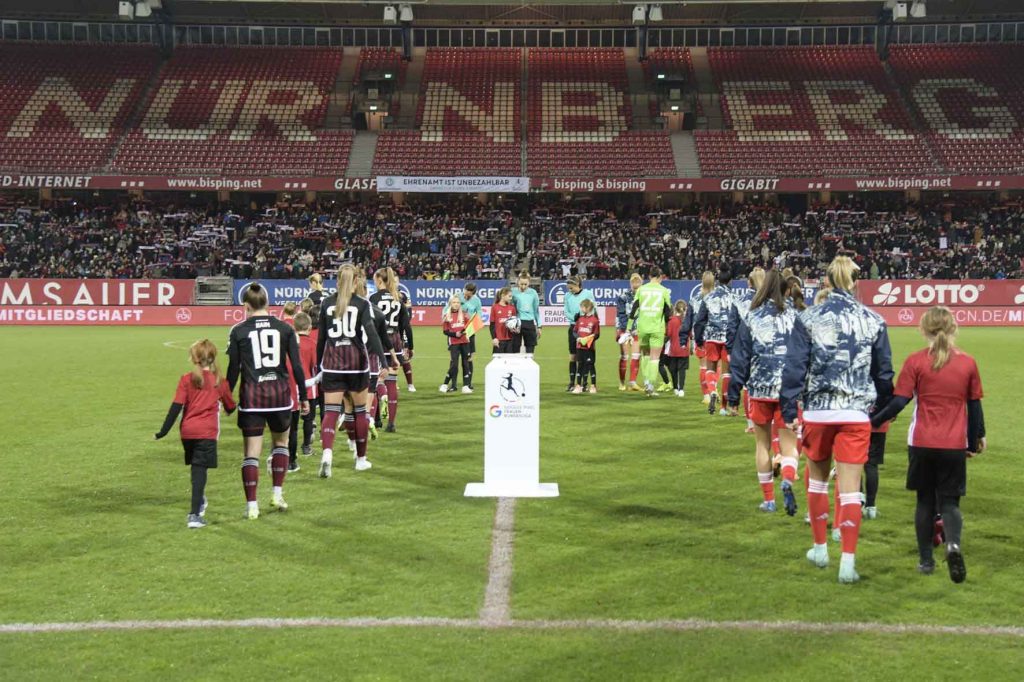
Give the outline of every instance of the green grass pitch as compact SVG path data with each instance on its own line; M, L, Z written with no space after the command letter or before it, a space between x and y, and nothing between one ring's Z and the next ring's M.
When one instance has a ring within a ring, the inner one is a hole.
M180 374L188 369L186 345L206 335L223 347L226 328L7 328L0 330L4 389L0 394L1 462L4 499L0 512L0 623L192 618L417 617L476 618L484 600L495 501L462 498L464 484L482 477L483 395L441 395L436 391L448 363L440 331L420 328L414 365L419 393L402 392L397 434L385 434L369 448L374 470L356 475L342 446L331 481L316 479L316 458L300 458L303 469L286 480L287 514L269 514L269 479L261 475L261 520L246 523L239 471L240 439L233 417L223 417L219 469L210 473L208 529L186 530L189 483L177 437L153 442ZM743 420L707 416L691 368L685 399L618 393L616 347L610 337L599 341L599 395L566 395L565 329L548 329L542 340L542 480L560 483L558 500L521 500L516 508L512 616L516 619L685 619L1020 626L1024 621L1024 510L1019 502L1024 479L1017 455L1024 438L1017 401L1023 380L1024 333L1009 329L964 329L959 343L978 358L983 380L990 450L969 464L969 492L963 503L968 582L955 587L941 570L927 579L916 574L912 494L904 490L906 414L892 428L881 478L880 519L864 522L858 560L862 583L840 587L833 567L821 572L803 559L811 533L799 517L759 514L752 437L743 434ZM369 629L213 630L0 634L0 679L212 679L287 677L362 679L737 679L846 673L858 678L947 677L953 672L974 679L1019 679L1024 653L1020 638L878 633L843 635L725 630L666 632L393 627ZM896 363L923 343L915 330L891 330ZM478 386L489 354L484 349L477 361Z

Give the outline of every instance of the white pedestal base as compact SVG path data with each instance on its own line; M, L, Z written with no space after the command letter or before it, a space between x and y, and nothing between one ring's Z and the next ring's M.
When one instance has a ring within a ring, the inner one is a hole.
M523 497L528 498L559 497L559 487L557 483L542 483L534 484L526 482L503 482L494 484L480 483L470 483L466 485L464 496L469 497L507 497L516 498Z

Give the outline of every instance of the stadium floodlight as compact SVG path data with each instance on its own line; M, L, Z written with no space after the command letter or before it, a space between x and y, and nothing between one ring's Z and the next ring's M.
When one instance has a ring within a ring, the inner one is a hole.
M909 13L911 17L920 19L926 17L927 10L926 7L926 2L923 0L914 0L910 8Z
M384 80L390 80L393 78L393 74L390 72L386 72L382 74Z
M647 14L645 5L636 5L633 10L632 15L632 20L634 24L642 24L646 23L646 14Z
M383 24L397 24L397 13L396 8L392 5L386 5L383 10Z
M674 105L670 105L670 111L675 112L681 111L680 110L680 105L676 104L672 104Z
M399 20L402 22L411 22L414 20L414 16L413 11L411 5L407 4L400 4L399 7Z
M135 18L144 18L152 16L152 8L146 0L139 0L135 5Z
M663 19L663 15L662 8L660 4L655 4L650 7L648 17L651 22L661 22Z
M134 19L135 13L135 7L132 1L120 0L118 3L118 12L120 18L128 20Z

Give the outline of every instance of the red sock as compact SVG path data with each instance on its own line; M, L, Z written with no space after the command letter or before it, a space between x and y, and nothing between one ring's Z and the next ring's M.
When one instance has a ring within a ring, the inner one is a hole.
M377 385L374 390L368 392L368 398L370 402L370 408L368 411L369 414L376 416L379 407L378 400L378 395L377 391L380 387L382 382L378 381Z
M356 419L354 413L345 413L343 420L343 424L349 440L355 440L356 436Z
M365 417L366 411L365 407L356 407L352 416L354 437L356 444L356 456L361 458L366 457L368 428L368 423ZM347 420L349 415L345 415Z
M731 380L731 374L725 372L722 376L722 385L720 399L721 397L720 403L724 405L726 398L728 394L729 385Z
M413 384L413 373L410 361L406 361L401 363L402 368L407 384Z
M700 368L699 373L699 381L701 388L703 394L707 394L707 370L704 368Z
M341 415L342 406L338 405L326 405L321 426L321 442L324 449L333 449L336 432L337 423Z
M638 375L640 364L640 360L639 356L635 356L631 358L630 367L630 383L636 383Z
M247 458L242 461L241 473L245 497L248 502L255 502L257 499L257 490L259 474L259 461L254 458Z
M397 379L393 380L389 379L386 383L386 389L389 413L388 423L393 425L395 422L398 410L399 401L398 396L399 395L398 388Z
M706 389L705 391L708 395L716 393L717 390L718 376L716 372L709 370L705 373L706 381L705 385Z
M271 460L272 482L273 486L278 487L282 487L288 469L289 461L289 451L287 447L274 447L272 451Z
M837 518L841 534L841 545L843 554L855 554L859 537L862 513L859 492L843 493L836 496L840 499L840 510Z
M807 500L814 542L819 545L827 543L827 526L829 515L828 482L807 478Z
M774 501L775 495L772 472L771 471L764 473L758 471L758 479L763 495L764 501Z
M375 418L380 419L380 405L387 399L388 387L389 384L396 384L397 378L393 379L389 379L384 382L379 382L376 389L376 393L374 397L374 409L373 411Z
M619 365L619 371L620 383L624 383L626 375L628 362L625 357L620 356Z

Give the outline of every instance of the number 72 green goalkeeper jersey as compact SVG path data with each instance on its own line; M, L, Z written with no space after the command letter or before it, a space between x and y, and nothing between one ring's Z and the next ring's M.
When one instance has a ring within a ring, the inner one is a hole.
M666 321L666 308L671 311L672 304L670 290L659 283L650 282L638 287L635 296L635 300L638 304L637 315L637 330L639 334L651 333L656 334L664 334Z

